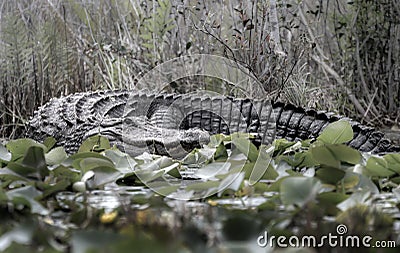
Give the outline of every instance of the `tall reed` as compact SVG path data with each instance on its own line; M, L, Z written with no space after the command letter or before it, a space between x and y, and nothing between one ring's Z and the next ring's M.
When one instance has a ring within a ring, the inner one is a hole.
M234 1L212 0L201 1L187 0L3 0L0 4L0 136L12 138L23 132L23 125L36 108L52 98L74 92L102 89L132 89L142 75L158 64L176 57L201 53L220 55L236 61L246 67L263 85L263 94L304 106L311 106L341 112L368 122L394 124L399 121L400 95L400 55L399 0L389 1L379 0L369 4L364 1L318 1L272 0ZM212 79L199 77L183 79L171 85L170 90L176 92L185 92L196 89L212 89L231 94L230 86Z

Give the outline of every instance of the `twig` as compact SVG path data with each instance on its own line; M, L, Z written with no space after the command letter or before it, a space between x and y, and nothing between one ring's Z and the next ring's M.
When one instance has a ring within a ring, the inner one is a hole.
M304 25L307 29L308 33L311 38L311 40L315 43L316 47L317 50L323 59L327 60L328 58L329 57L325 56L323 51L317 42L312 30L311 29L303 13L301 6L299 6L298 11L300 17Z
M295 67L300 60L302 56L302 55L304 52L304 50L303 49L301 53L300 53L299 57L296 58L295 62L292 66L290 70L285 79L280 86L276 95L274 99L274 101L276 101L280 95L280 94L285 86L285 85L287 82L289 78L293 73Z
M371 98L366 111L364 115L363 114L363 118L366 117L370 109L373 104L374 99L377 94L378 90L378 86L375 90L374 94L373 94L372 98Z
M358 112L362 115L364 115L366 112L351 90L347 87L342 79L335 70L334 70L324 62L320 60L317 56L313 55L311 55L312 59L322 66L337 82L345 91L347 95L350 100L354 105Z
M280 39L279 24L277 11L276 0L270 0L270 10L269 15L270 13L271 32L271 36L274 42L275 46L274 51L279 55L286 56L286 53L283 51Z

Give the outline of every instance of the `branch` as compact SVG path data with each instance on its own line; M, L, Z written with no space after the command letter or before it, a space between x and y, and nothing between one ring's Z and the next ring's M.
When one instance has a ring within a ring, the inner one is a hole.
M270 0L270 10L269 14L271 22L271 36L274 42L275 46L275 53L277 53L279 55L286 56L286 53L283 51L280 39L279 24L277 12L276 0Z
M323 51L317 42L313 33L313 32L310 27L303 13L301 6L299 6L299 10L298 12L301 19L304 25L307 29L309 35L313 43L314 42L316 46L316 48L317 50L323 59L328 59L328 57L324 55L324 53Z
M366 115L366 111L365 110L355 96L351 90L347 87L346 86L343 80L336 71L329 66L324 62L320 60L317 56L313 55L311 55L312 59L315 61L325 69L337 82L341 87L345 89L347 95L350 100L354 105L358 112L362 115Z

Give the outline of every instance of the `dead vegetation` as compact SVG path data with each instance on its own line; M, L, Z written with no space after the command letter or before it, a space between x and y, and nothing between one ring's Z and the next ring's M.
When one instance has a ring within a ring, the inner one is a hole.
M354 117L369 124L394 126L399 124L400 92L400 0L350 1L307 1L279 0L231 1L211 0L203 1L181 0L67 0L4 0L0 4L0 135L12 139L36 107L46 102L52 97L85 90L133 88L138 78L155 66L172 58L200 53L224 56L243 65L262 83L265 94L299 105L334 111ZM200 77L200 81L189 78L171 86L172 91L183 92L196 89L212 89L220 91L220 82ZM222 89L224 93L230 93L230 89Z

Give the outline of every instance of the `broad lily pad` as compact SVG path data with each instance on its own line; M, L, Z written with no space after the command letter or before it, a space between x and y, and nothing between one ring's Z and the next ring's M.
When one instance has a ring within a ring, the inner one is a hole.
M90 137L83 142L78 151L79 153L82 152L98 151L102 151L110 148L111 147L109 141L106 137L98 135Z
M319 180L315 178L299 177L288 177L281 182L280 187L280 197L283 204L288 205L296 205L300 207L304 206L309 202L315 199L322 186Z
M351 164L356 164L360 162L361 156L360 152L352 148L342 144L330 144L318 146L311 148L311 153L314 160L318 162L332 167L339 168L342 161Z
M324 164L334 168L339 168L340 166L340 160L334 155L330 149L325 146L318 146L311 149L311 153L313 157L314 160L322 164Z
M128 173L133 171L137 163L135 160L128 155L118 150L106 150L104 153L105 156L111 160L114 164L116 169L123 173Z
M258 158L255 163L249 179L250 186L256 183L261 179L263 179L272 180L277 178L279 174L277 173L275 169L271 164L271 159L272 159L268 153L264 150L260 149Z
M394 175L396 173L393 171L388 169L388 162L383 158L374 156L369 158L365 167L369 175L372 176L386 177Z
M19 243L17 244L27 245L31 243L32 241L33 236L34 228L31 224L21 224L12 229L12 230L5 233L0 237L0 251L3 252L13 243Z
M46 163L49 165L55 165L60 164L67 158L67 154L64 149L65 148L59 147L58 147L51 150L47 153L45 155Z
M318 169L316 172L316 176L324 183L336 185L339 181L343 179L345 175L345 171L336 168L328 167L326 168L325 167Z
M211 163L199 169L195 172L195 176L199 177L199 178L211 180L215 180L215 176L221 174L225 174L229 171L231 164L228 162L222 163L224 162L213 162L215 163Z
M238 150L244 154L248 157L249 161L254 162L257 160L258 156L258 151L254 144L248 139L240 136L236 138L236 134L233 134L232 137L232 142Z
M352 128L349 122L344 120L340 120L332 123L327 126L320 135L317 139L327 144L340 144L345 143L352 140L354 135Z
M20 164L26 167L35 169L39 172L42 177L48 175L48 173L43 147L32 146L27 149L25 156Z
M400 174L400 153L394 153L392 154L388 154L383 156L383 157L386 161L389 169L396 172L396 173Z
M228 189L230 189L234 191L232 192L236 192L239 188L244 179L244 172L239 172L241 173L235 173L229 174L226 178L222 180L218 188L218 196L221 196L224 191Z
M12 161L15 161L24 157L28 149L33 146L36 147L40 147L44 150L48 150L46 146L35 141L31 139L16 139L18 140L13 140L9 141L6 145L7 149L12 153Z
M47 215L50 211L44 207L40 203L35 200L35 198L40 197L42 193L32 186L25 186L27 187L23 187L8 191L7 194L8 199L16 199L17 202L26 203L27 201L30 205L31 211L32 213L36 213L42 215Z

